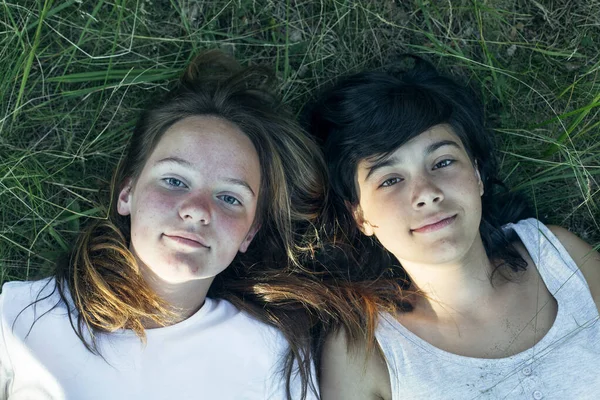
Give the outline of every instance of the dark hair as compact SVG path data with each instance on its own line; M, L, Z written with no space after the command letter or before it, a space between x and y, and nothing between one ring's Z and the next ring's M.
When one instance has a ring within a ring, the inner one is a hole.
M318 147L300 127L293 116L274 94L275 78L269 70L258 67L244 68L231 58L218 51L209 51L195 58L174 88L166 94L160 102L143 111L136 125L127 150L113 177L111 188L112 201L106 219L91 221L79 235L71 253L56 264L56 289L67 307L73 329L89 351L99 355L95 337L97 333L130 328L144 341L144 321L151 320L160 325L169 324L173 316L171 309L146 283L130 249L130 219L117 213L116 207L119 191L127 180L135 181L164 133L175 123L191 116L214 116L236 124L250 139L258 152L261 168L261 184L256 216L260 229L246 253L237 255L230 266L215 278L208 292L209 297L223 298L262 321L278 328L290 343L290 350L282 367L289 397L292 374L298 373L302 381L302 398L311 387L310 330L326 302L317 297L326 293L303 265L304 261L310 262L318 234L316 221L325 201L326 174L325 165Z
M322 144L329 174L331 192L324 221L329 244L324 246L319 255L328 268L323 280L337 299L331 306L336 309L314 329L312 345L316 367L320 371L323 346L327 337L341 328L345 330L349 346L364 342L368 351L376 351L375 330L380 312L385 311L393 315L399 312L410 312L413 308L412 303L406 300L411 288L410 277L397 261L374 236L365 236L360 232L349 207L358 205L359 201L355 179L358 163L364 159L383 159L411 139L438 124L448 124L462 142L473 164L478 168L484 187L480 233L488 257L498 261L498 267L492 272L491 283L496 272L510 280L508 272L525 270L527 265L511 243L515 238L502 231L501 226L529 216L529 211L521 197L509 192L499 179L494 139L485 127L483 107L469 89L449 78L439 75L432 65L417 56L406 56L415 62L413 69L401 73L363 72L341 79L304 112L304 122ZM344 304L351 304L351 309L343 308Z
M353 272L348 277L357 281L390 277L408 278L402 268L391 268L396 259L374 238L367 238L359 232L347 204L357 205L359 201L355 179L358 162L365 159L385 158L412 138L438 124L448 124L462 142L473 164L478 168L485 190L482 200L482 220L479 228L487 256L516 272L526 269L526 263L511 244L513 238L501 229L502 225L529 216L529 211L522 199L509 191L498 178L498 166L494 138L485 126L483 108L472 91L451 79L439 74L431 64L416 56L404 56L414 61L414 67L407 71L394 74L381 72L364 72L340 79L334 86L323 94L307 113L311 131L322 143L329 173L330 186L334 194L331 198L336 215L336 225L331 229L336 237L344 230L354 249L356 265L347 265Z

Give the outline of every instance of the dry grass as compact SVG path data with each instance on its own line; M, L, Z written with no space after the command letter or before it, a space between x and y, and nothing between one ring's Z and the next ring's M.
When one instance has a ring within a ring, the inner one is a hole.
M1 81L0 120L0 280L29 278L48 271L56 255L65 250L86 218L105 217L99 203L111 171L119 158L138 112L149 100L166 89L189 59L201 49L219 47L245 62L272 65L281 79L283 97L297 110L316 92L341 75L359 70L392 66L397 55L408 51L421 54L442 69L468 82L484 100L488 117L501 142L503 172L509 182L531 199L542 219L569 227L593 244L600 243L598 200L600 164L599 140L600 0L582 2L518 0L394 1L155 1L7 1L0 3L0 64Z

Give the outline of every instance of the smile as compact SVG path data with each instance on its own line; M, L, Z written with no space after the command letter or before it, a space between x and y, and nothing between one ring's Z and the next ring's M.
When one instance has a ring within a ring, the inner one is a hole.
M427 233L436 231L441 229L451 224L455 221L457 215L453 215L453 216L441 219L436 222L424 225L418 228L410 230L413 232L420 233Z
M204 241L203 239L194 235L186 234L163 234L163 236L171 241L188 247L197 248L210 248Z

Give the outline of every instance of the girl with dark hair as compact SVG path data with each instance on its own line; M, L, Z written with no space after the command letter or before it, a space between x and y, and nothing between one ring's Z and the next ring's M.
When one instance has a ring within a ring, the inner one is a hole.
M493 136L485 129L482 107L468 89L439 74L429 64L415 57L415 68L397 76L378 72L364 72L341 80L318 101L311 114L311 129L323 141L337 223L335 238L346 237L356 250L347 275L356 287L352 300L357 307L358 320L367 325L334 323L324 326L326 340L319 365L322 399L472 399L477 398L592 399L600 390L600 377L596 367L600 361L600 329L598 309L600 302L600 255L572 233L529 217L524 203L499 185Z
M38 281L5 283L0 300L0 398L7 399L272 399L311 397L313 392L307 344L310 315L300 304L311 302L311 290L304 289L302 264L316 241L315 220L321 210L326 171L318 148L305 134L272 93L274 79L263 68L244 68L220 52L209 52L195 58L180 81L160 103L143 112L135 128L127 152L114 174L109 218L91 222L79 236L71 254L58 264L53 277Z

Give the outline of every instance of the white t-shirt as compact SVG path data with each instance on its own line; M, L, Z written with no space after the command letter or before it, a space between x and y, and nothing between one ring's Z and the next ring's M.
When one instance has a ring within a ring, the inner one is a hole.
M207 298L201 309L188 319L172 326L148 330L146 346L132 331L125 330L97 336L101 356L95 355L86 349L72 328L65 307L54 288L54 280L46 280L31 282L9 282L4 285L0 299L0 398L13 400L48 399L100 400L113 399L274 399L285 399L285 379L281 373L283 357L287 349L287 343L279 331L254 319L227 301ZM46 297L34 306L26 307L35 300Z

